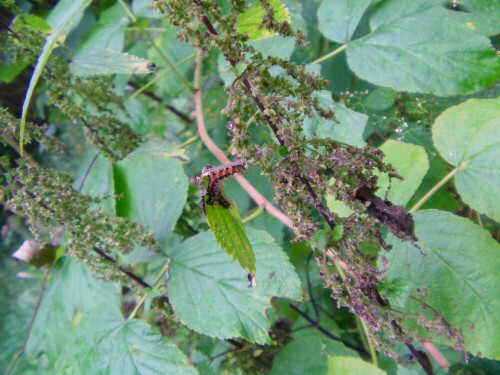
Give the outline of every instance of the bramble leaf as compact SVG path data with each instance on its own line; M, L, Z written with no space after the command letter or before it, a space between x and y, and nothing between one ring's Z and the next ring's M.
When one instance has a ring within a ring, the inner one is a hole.
M346 51L349 66L360 77L370 82L402 91L429 93L440 95L450 95L470 93L489 86L497 80L500 63L488 38L480 34L457 13L444 8L441 0L417 0L409 2L405 0L391 0L380 3L370 18L371 33L349 44Z
M211 232L204 232L190 238L168 254L172 260L170 267L170 278L168 282L168 295L174 311L180 321L194 331L218 338L240 337L256 343L270 343L268 332L270 323L264 312L270 305L270 300L272 296L301 300L300 281L286 255L266 232L248 228L248 236L256 257L256 287L248 288L247 273L226 254L222 252Z
M115 193L121 196L116 202L116 211L118 216L126 217L145 226L154 232L154 238L161 243L169 238L175 224L183 209L187 195L188 181L179 161L174 158L172 151L167 145L146 143L125 159L115 164L113 169L115 186Z
M352 357L336 356L328 356L328 370L327 375L355 375L359 374L368 375L386 375L386 372L375 366L359 358Z
M345 43L350 41L366 9L370 4L371 0L359 0L355 1L349 0L324 0L318 8L318 26L323 35L329 39L341 43Z
M476 210L489 216L496 221L500 221L500 205L498 201L500 193L500 98L494 99L471 99L459 105L450 108L445 111L437 118L432 130L434 143L437 149L445 160L458 168L455 177L455 185L463 201Z

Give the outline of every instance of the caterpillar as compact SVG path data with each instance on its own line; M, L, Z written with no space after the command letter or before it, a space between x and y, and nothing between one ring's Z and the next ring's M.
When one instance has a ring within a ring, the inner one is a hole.
M226 178L247 169L248 166L246 160L240 160L215 167L210 165L204 167L201 174L197 179L198 184L200 187L202 197L208 195L208 199L204 202L212 206L216 201L226 208L229 208L229 202L222 196L221 189L221 181ZM208 179L208 185L205 189L203 185L203 181Z

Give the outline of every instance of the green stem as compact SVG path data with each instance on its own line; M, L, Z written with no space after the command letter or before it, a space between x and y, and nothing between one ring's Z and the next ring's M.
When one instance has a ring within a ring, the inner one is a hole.
M445 184L456 174L458 170L462 169L471 161L469 160L468 160L456 167L450 172L440 181L428 192L407 212L412 213L419 209L429 198Z
M200 138L199 135L194 135L196 136L193 136L178 146L176 147L180 148L183 148L188 145L196 141Z
M160 73L153 79L137 90L130 96L130 99L134 98L156 82L168 73L175 70L174 68L191 59L197 55L193 53L193 54L190 55L179 61L172 66L172 68L169 68L165 70Z
M259 207L256 211L251 214L243 219L242 222L245 223L249 222L250 221L259 216L265 212L262 208Z
M317 64L334 56L338 54L347 48L348 44L344 44L333 51L322 57L312 62L311 64Z
M167 270L169 266L171 260L167 260L167 261L160 271L157 275L152 285L152 288L147 291L141 298L138 302L134 309L131 313L128 318L128 320L130 320L134 318L141 307L144 303L147 298L154 288L159 284Z
M189 81L181 75L177 71L174 66L163 52L157 45L155 41L148 31L147 32L144 26L137 22L137 18L135 16L130 10L123 0L119 0L120 5L121 4L125 11L132 20L137 23L139 28L143 34L149 41L154 49L158 52L161 57L181 82L183 84L191 91L193 91L193 88Z

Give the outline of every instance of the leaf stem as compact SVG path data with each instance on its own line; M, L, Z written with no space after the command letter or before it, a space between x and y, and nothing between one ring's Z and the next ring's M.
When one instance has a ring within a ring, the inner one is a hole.
M199 138L199 136L197 135L195 135L193 136L184 142L177 146L179 148L183 148L192 143L198 140Z
M162 278L167 271L171 260L167 260L167 261L157 275L153 283L151 288L144 294L138 302L134 309L129 316L127 320L130 320L134 318L141 307L144 303L147 298L154 289L160 282Z
M176 69L174 68L189 60L192 58L194 58L196 54L194 54L194 53L190 55L181 60L174 64L169 68L161 72L155 77L143 86L136 90L130 97L130 99L134 98L135 97L141 93L146 89L155 83L168 73Z
M260 206L258 209L248 216L243 219L242 220L243 223L246 223L256 218L265 212Z
M145 28L143 25L137 22L137 18L135 16L124 2L123 0L118 0L121 5L125 11L132 20L137 23L139 28L148 41L149 41L154 49L158 52L160 56L174 73L183 85L184 84L191 92L194 89L187 79L180 74L175 68L174 66L163 52L158 46L153 38L149 32Z
M195 68L194 81L194 86L196 90L194 94L195 108L195 114L197 125L198 133L204 144L221 163L229 163L230 161L224 153L211 139L207 132L203 116L203 112L201 88L201 51L197 55ZM242 176L237 174L234 177L240 185L254 201L259 207L268 212L277 219L287 226L293 229L291 221L286 215L268 201L255 189L251 183Z
M419 209L432 195L451 179L459 170L464 168L468 163L469 165L470 160L468 160L456 167L450 172L441 180L430 190L407 212L412 213Z
M347 48L348 44L344 44L326 55L312 62L311 64L317 64L326 60L338 54Z

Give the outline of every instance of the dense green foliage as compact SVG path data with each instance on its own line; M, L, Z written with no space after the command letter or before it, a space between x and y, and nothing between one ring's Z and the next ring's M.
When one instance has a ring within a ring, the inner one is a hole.
M1 3L0 139L1 256L0 369L25 374L443 374L492 374L500 372L500 268L498 239L500 235L500 102L497 91L500 63L495 50L500 30L500 3L490 0L313 0L244 0L60 0L56 5L20 0ZM229 159L244 160L246 184L223 169L202 169Z

